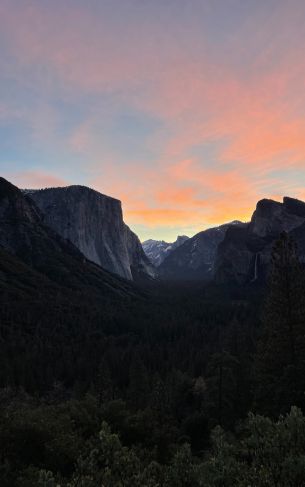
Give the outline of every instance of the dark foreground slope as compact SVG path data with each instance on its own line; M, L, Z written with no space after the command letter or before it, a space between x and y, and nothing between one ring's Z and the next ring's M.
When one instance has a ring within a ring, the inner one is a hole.
M131 300L139 300L140 294L132 284L125 280L113 275L87 260L70 242L66 241L42 223L40 212L32 201L4 179L0 179L0 335L2 339L0 343L0 385L5 386L10 384L21 385L38 391L50 387L54 380L62 380L69 382L71 375L64 372L66 359L72 371L75 355L71 356L72 351L83 361L84 342L94 333L116 328L114 315L124 314Z

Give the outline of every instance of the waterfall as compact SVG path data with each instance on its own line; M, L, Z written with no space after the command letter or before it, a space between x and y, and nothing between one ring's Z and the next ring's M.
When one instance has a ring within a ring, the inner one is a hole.
M251 282L253 282L257 280L258 276L258 265L259 253L257 253L255 254L254 269L254 276Z

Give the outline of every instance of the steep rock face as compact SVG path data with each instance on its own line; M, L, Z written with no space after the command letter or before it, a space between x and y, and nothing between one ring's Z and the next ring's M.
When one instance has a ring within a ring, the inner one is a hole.
M290 234L291 236L297 244L298 255L302 263L305 263L305 221L304 223L291 231Z
M123 221L122 210L120 201L83 186L70 186L63 188L53 188L36 191L27 190L27 194L31 197L44 215L44 222L64 238L71 241L88 259L106 269L127 279L143 274L154 276L154 269L145 255L140 242L138 238Z
M299 216L305 218L305 202L292 198L288 197L284 197L283 200L283 204L287 212L291 214Z
M268 270L272 248L280 233L284 231L290 234L294 238L298 245L301 259L305 251L305 203L295 199L285 197L282 203L265 199L258 202L250 223L238 229L231 229L227 232L223 242L219 245L216 258L215 269L215 277L218 282L233 282L244 283L264 279Z
M227 224L200 232L193 237L184 242L179 248L177 248L169 255L165 259L158 269L161 277L165 279L172 279L176 280L193 279L208 280L212 278L214 274L214 266L215 258L218 246L224 238L226 232L230 226L240 226L241 222L232 222L231 224Z
M94 294L101 298L115 294L127 294L134 292L129 283L122 279L116 277L87 260L81 252L70 242L64 239L52 229L43 223L43 216L31 198L24 194L17 188L4 179L0 177L0 242L1 258L5 259L6 251L16 260L16 266L19 260L31 269L39 272L46 279L62 287L77 292Z
M285 198L283 203L265 199L258 202L256 209L252 217L249 232L254 235L265 238L279 235L282 231L288 232L300 225L304 221L305 215L303 217L300 213L300 205L294 199L295 205L292 199Z
M143 250L151 262L157 267L161 265L161 264L168 255L177 248L181 246L185 241L190 238L186 236L178 236L175 242L171 243L150 239L142 243Z

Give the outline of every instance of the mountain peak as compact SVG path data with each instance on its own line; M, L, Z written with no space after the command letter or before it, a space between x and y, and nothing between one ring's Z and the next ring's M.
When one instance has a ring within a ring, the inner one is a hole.
M184 241L183 242L189 239L189 237L185 235L179 235L176 240L176 242L180 242Z
M149 239L143 242L142 246L146 255L155 266L160 266L166 257L173 251L177 248L184 244L185 241L190 238L184 235L180 235L182 236L178 236L175 242L169 243L163 240L159 240Z
M45 193L76 194L85 194L83 195L89 194L94 195L98 198L108 199L109 200L115 202L121 206L121 201L118 199L100 192L92 188L82 185L67 185L69 186L55 187L51 187L39 189L23 189L22 191L26 194L32 195L43 192Z
M305 203L301 200L285 196L283 199L283 204L286 210L290 213L301 217L305 217Z
M259 278L263 278L267 275L273 245L283 231L289 233L295 240L298 244L301 260L304 260L305 224L305 203L299 200L285 196L282 203L271 199L263 199L258 202L249 225L240 228L238 232L233 228L227 233L223 242L219 247L216 259L216 279L221 282L228 282L233 281L241 283L254 282Z
M263 198L257 202L256 209L256 211L267 212L273 211L276 209L281 208L283 204L280 202L276 201L272 199L267 198Z

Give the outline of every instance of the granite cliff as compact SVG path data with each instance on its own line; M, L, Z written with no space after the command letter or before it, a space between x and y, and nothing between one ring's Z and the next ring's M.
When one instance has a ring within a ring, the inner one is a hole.
M1 268L5 268L0 277L8 282L12 280L16 281L17 275L12 269L20 267L20 262L28 268L28 275L36 271L39 275L36 280L42 280L54 289L54 283L62 289L64 288L74 293L96 295L99 299L119 294L123 295L134 294L133 286L124 280L111 274L95 264L89 261L85 257L71 242L64 239L51 228L44 224L43 215L31 198L23 193L16 187L4 179L0 177L0 232ZM19 282L18 286L21 290L25 282ZM11 266L7 268L7 262L12 262Z
M255 281L266 277L272 249L274 242L278 239L281 232L286 232L292 236L298 245L298 249L301 260L305 260L305 203L296 199L285 197L282 203L276 201L265 199L258 202L250 222L241 226L229 228L224 239L220 244L217 251L215 266L215 277L218 282L236 282L242 284Z
M155 273L154 269L144 252L138 238L123 221L122 209L120 201L83 186L70 186L61 188L50 188L36 191L26 190L27 195L31 197L42 213L44 222L61 236L74 244L88 259L109 271L130 280L144 276L154 277Z

